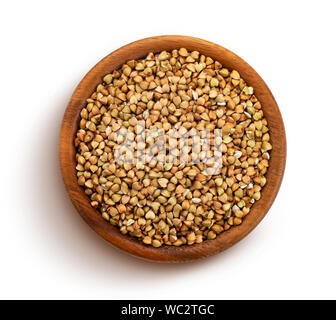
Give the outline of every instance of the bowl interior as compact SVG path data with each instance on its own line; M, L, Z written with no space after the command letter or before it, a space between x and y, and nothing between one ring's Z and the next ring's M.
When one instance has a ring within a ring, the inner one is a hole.
M285 169L286 153L286 142L284 126L278 106L272 94L260 76L242 59L228 50L216 44L196 38L183 36L158 36L137 41L129 44L111 53L92 68L79 84L72 96L65 112L60 135L59 148L60 164L64 183L72 201L78 212L95 231L106 240L115 246L137 256L158 261L185 261L205 257L219 252L231 246L246 236L263 218L272 204L279 189ZM85 104L86 99L90 96L102 79L104 75L118 68L128 60L141 58L150 52L158 52L164 50L170 51L179 47L184 47L191 51L195 50L218 61L230 70L236 69L247 83L254 88L255 94L261 103L270 129L271 142L273 146L268 171L266 175L267 183L262 190L262 198L252 206L250 213L244 219L242 224L222 233L214 240L208 240L202 243L189 246L174 247L166 246L155 248L146 245L130 236L121 234L118 229L104 220L98 211L91 206L88 198L81 187L77 184L74 139L78 127L81 109Z

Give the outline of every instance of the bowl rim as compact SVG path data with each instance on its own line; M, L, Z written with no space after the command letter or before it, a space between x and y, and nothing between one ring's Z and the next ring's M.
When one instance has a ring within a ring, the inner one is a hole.
M80 215L89 225L94 230L104 239L116 247L138 257L163 262L176 262L187 261L205 257L215 254L228 248L242 239L254 229L264 217L273 203L282 182L286 163L286 138L284 125L279 108L269 88L256 71L241 58L229 50L217 44L194 37L178 35L166 35L150 37L132 42L114 51L98 62L84 77L79 83L71 97L64 114L59 139L59 160L64 184L72 202ZM149 52L158 52L164 50L170 51L183 46L189 50L196 50L219 61L230 70L236 69L247 83L254 88L255 95L261 103L270 131L271 141L273 146L267 175L267 182L261 191L262 195L261 199L253 205L249 214L245 217L241 225L233 227L219 235L213 240L208 240L199 244L187 245L179 247L167 246L156 248L144 244L140 241L128 235L121 234L119 230L104 220L99 212L90 205L89 199L82 188L77 184L74 140L79 121L80 111L86 99L90 96L105 74L117 68L123 63L131 59L139 59Z

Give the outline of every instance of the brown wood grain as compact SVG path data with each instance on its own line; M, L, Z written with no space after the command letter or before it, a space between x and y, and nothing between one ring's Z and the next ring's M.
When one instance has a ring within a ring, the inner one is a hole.
M271 92L265 83L255 70L239 57L230 51L216 44L201 39L184 36L158 36L137 41L124 46L108 55L92 68L82 80L75 90L65 111L60 134L59 145L59 152L60 164L64 183L71 199L78 212L89 225L101 236L113 245L134 255L144 258L158 261L173 262L192 260L215 254L233 245L243 238L258 225L270 208L278 192L284 174L286 158L286 141L284 125L278 106ZM254 88L254 92L261 103L270 128L271 142L273 146L267 177L267 183L263 189L261 199L254 204L250 212L244 219L240 226L236 226L221 234L214 240L208 240L202 243L189 246L174 247L166 246L155 248L145 245L141 242L129 236L121 234L117 228L111 225L103 219L99 212L90 205L89 199L82 188L77 184L74 139L79 123L79 114L87 99L102 80L102 76L118 68L128 60L141 58L150 52L156 52L164 50L170 51L183 46L189 50L196 50L217 60L229 69L236 69L247 83Z

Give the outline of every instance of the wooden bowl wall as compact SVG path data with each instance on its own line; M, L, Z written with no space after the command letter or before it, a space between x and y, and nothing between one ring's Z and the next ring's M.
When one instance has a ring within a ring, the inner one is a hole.
M64 184L75 207L84 220L102 237L115 246L136 256L157 261L176 262L196 259L215 254L233 245L243 238L258 225L270 208L278 192L284 173L286 158L286 140L284 126L280 112L274 97L265 83L255 70L239 57L228 50L218 45L201 39L185 36L158 36L140 40L129 44L109 54L90 70L77 87L70 100L65 112L60 133L59 148L59 157ZM254 88L254 92L261 103L270 128L271 142L273 146L267 177L267 183L262 190L261 199L254 204L250 212L244 219L242 224L234 227L221 234L214 240L209 240L199 244L178 247L168 246L163 246L159 248L148 246L130 236L121 234L118 229L104 220L99 212L91 206L88 197L77 183L74 138L78 127L81 109L98 84L102 82L102 76L118 68L128 60L141 58L150 52L158 52L164 50L170 51L183 46L190 51L196 50L217 60L229 69L236 69L247 83Z

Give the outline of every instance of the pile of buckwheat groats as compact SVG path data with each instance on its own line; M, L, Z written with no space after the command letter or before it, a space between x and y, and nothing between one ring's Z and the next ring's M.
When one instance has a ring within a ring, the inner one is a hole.
M104 219L120 229L121 233L136 237L144 243L156 247L164 245L190 245L215 238L221 233L241 223L255 201L260 199L262 187L266 184L265 176L269 163L271 146L269 132L260 103L253 94L253 88L248 86L236 70L230 71L218 62L195 51L189 52L182 48L171 52L149 53L144 59L128 61L118 70L106 75L81 111L79 128L75 140L78 184L83 187L93 207L98 209ZM210 131L209 144L197 132ZM133 148L133 153L121 148L121 144ZM191 154L192 146L202 148L195 154ZM205 157L211 153L210 162L198 161ZM175 140L169 140L169 132L174 131ZM179 160L182 154L187 154L186 161ZM167 143L163 150L168 152L162 154L162 143ZM214 131L219 129L221 136L215 135ZM187 134L188 138L182 141L181 137ZM175 156L174 162L169 156Z

